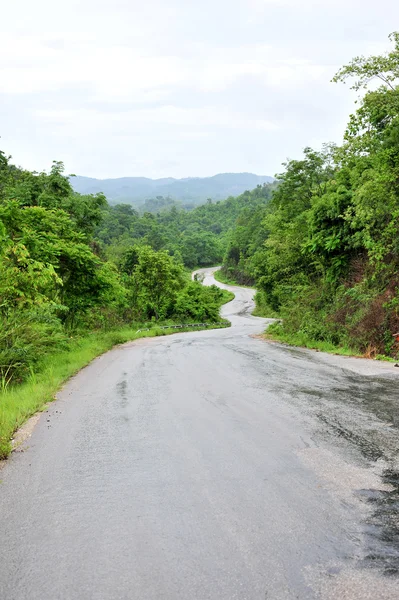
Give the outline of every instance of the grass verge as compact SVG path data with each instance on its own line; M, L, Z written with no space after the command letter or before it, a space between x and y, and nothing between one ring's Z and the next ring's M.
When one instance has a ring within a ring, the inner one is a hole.
M257 292L254 297L255 302L256 306L252 314L254 316L266 318L274 318L278 319L279 317L278 313L271 308L271 307L264 303L263 299L259 292Z
M200 328L164 329L154 326L148 331L142 330L137 334L137 326L133 328L123 328L106 332L96 332L70 339L68 349L44 356L36 372L32 372L30 376L24 383L10 387L0 393L0 459L5 459L12 451L11 440L16 430L31 416L45 407L47 403L53 400L56 393L62 385L72 376L98 356L109 350L116 345L142 338L159 336L179 332L196 331ZM226 327L230 324L226 320L213 324L208 328ZM229 294L225 301L229 302L231 298Z
M235 298L235 294L232 292L228 290L224 290L220 288L223 293L223 304L225 304L231 301Z
M285 332L281 323L277 322L270 325L263 335L266 340L277 341L292 346L303 347L327 353L345 356L350 356L360 358L397 363L399 359L380 354L375 355L371 355L367 353L363 353L346 345L336 345L330 342L313 339L302 333L289 333Z
M277 322L270 325L264 334L265 339L277 341L293 346L303 347L329 353L337 354L347 356L355 356L359 357L359 353L347 346L339 346L326 341L315 340L302 333L289 333L285 332L281 323Z

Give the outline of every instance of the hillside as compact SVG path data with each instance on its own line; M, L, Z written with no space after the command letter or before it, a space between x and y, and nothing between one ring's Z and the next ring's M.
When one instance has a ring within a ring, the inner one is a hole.
M231 196L236 196L259 185L272 182L273 178L269 176L260 176L249 173L226 173L204 178L193 178L177 179L171 178L153 179L138 177L128 177L113 179L97 179L79 176L71 178L71 183L75 191L84 194L103 192L111 203L127 203L136 206L144 204L145 200L159 196L168 197L174 200L194 204L201 204L209 198L213 200L221 200Z
M354 90L364 88L365 92L350 118L342 146L324 144L321 151L306 147L300 160L288 160L261 220L250 211L239 215L236 226L229 236L222 275L245 283L252 282L258 289L258 301L264 302L265 314L278 314L282 322L268 328L268 335L275 335L282 341L324 349L337 350L381 358L385 356L399 358L399 171L399 32L389 35L394 49L387 55L356 58L338 71L333 81L345 82L349 79Z

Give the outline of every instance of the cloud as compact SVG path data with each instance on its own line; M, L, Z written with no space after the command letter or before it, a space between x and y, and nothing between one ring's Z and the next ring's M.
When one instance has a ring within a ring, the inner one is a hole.
M74 0L57 2L57 11L50 0L16 0L4 7L0 27L0 122L1 146L27 167L41 169L48 166L55 157L65 160L68 170L94 176L146 175L151 176L173 175L180 176L211 174L220 171L253 171L272 175L287 156L298 156L302 148L313 141L340 141L354 95L346 88L329 84L334 72L355 54L378 52L388 47L387 36L399 11L390 0L382 0L377 4L369 0L324 0L203 0L202 4L176 0L112 0Z
M206 128L211 128L235 130L249 130L254 128L264 132L279 129L275 123L260 118L256 118L233 111L221 111L218 107L184 108L173 106L162 106L150 109L140 109L107 115L97 110L36 110L36 116L38 121L46 123L56 128L64 128L70 131L92 133L102 126L102 130L117 133L140 132L145 133L149 125L159 128L171 129L178 134L183 132L186 137L190 132L194 135L202 134L201 137L205 136Z
M91 86L93 90L93 99L126 99L137 100L137 93L144 99L160 97L165 88L184 85L211 92L223 89L241 77L253 74L272 86L301 84L303 80L320 79L326 69L322 65L312 64L309 60L293 57L284 59L276 56L271 46L253 44L241 47L220 48L203 53L201 57L189 58L174 55L152 56L145 55L138 49L121 45L104 45L80 36L71 36L67 39L52 37L43 39L35 36L4 36L0 43L0 76L0 92L4 94L25 94L35 92L44 92L84 84Z

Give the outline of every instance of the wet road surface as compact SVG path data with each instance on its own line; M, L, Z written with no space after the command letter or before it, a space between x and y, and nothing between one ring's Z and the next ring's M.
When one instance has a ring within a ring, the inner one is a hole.
M397 369L390 365L331 356L265 342L258 338L268 320L251 317L253 290L223 286L233 290L237 297L221 311L233 322L229 329L180 334L126 344L97 359L65 386L25 443L0 470L0 599L12 600L178 600L399 599L399 402ZM212 269L205 270L205 284L213 283Z

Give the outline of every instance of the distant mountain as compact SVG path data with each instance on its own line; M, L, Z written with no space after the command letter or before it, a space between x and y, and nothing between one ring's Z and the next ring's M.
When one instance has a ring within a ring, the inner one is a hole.
M79 176L70 178L75 191L84 194L103 192L111 204L126 203L138 206L144 204L146 200L161 196L185 203L200 204L210 198L215 201L224 199L230 196L236 196L259 185L274 182L273 178L269 176L260 176L249 173L227 173L204 178L195 177L182 179L166 178L153 180L148 178L136 177L128 177L112 179L97 179Z

